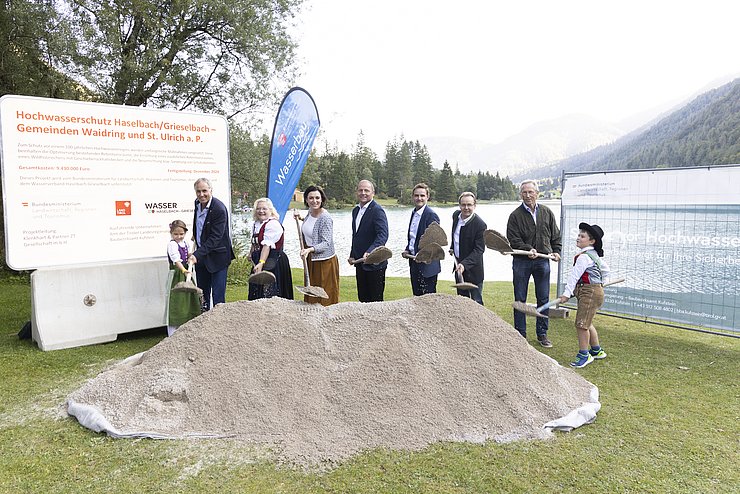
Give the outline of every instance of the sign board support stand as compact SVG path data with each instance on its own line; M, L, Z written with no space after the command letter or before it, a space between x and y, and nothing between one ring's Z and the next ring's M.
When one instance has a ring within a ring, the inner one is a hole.
M46 351L107 342L116 340L118 334L166 326L168 265L165 259L153 259L46 268L36 270L31 274L32 310L32 337L41 350Z

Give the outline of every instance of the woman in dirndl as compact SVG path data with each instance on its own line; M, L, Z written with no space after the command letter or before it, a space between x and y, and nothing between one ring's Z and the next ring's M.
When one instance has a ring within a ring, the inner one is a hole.
M267 198L260 198L255 201L253 209L253 217L254 221L252 233L251 252L250 256L253 264L252 273L258 273L264 270L272 272L275 276L276 281L265 285L254 283L249 283L248 299L253 300L261 298L280 297L288 299L293 299L292 276L288 259L283 251L284 237L284 229L280 221L279 216L271 200Z

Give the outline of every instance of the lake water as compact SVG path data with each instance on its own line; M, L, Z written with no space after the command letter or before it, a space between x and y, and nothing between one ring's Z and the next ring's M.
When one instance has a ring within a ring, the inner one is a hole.
M386 245L392 250L393 256L389 261L387 276L402 277L409 275L408 261L399 255L406 247L408 225L412 207L385 208L389 224L389 239ZM351 247L351 209L330 211L334 222L334 236L335 248L339 257L340 275L345 276L353 276L356 270L346 262ZM479 204L475 212L485 221L489 229L493 229L505 234L509 214L521 202L503 202L491 204ZM484 258L485 276L486 281L512 281L511 265L511 256L505 256L487 248ZM299 254L299 243L297 229L290 211L285 219L285 243L284 248L289 257L292 267L301 267L302 263ZM233 217L233 232L236 238L244 238L246 232L251 231L252 218L250 213L242 213L234 212ZM452 215L458 206L434 207L440 218L442 227L451 240ZM453 261L449 255L442 262L442 270L439 279L452 280ZM552 210L559 222L560 218L560 201L540 201ZM551 282L555 283L557 279L557 263L551 263Z

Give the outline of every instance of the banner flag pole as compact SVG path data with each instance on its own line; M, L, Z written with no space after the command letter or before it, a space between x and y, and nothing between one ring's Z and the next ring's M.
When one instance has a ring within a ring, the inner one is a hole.
M267 177L266 196L273 202L282 223L320 127L320 122L317 108L313 99L308 92L299 87L294 87L287 92L280 105L275 121L271 142Z

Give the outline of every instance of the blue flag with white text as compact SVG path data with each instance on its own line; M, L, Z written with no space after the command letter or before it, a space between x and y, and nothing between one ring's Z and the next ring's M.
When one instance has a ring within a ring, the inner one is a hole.
M276 117L271 143L271 147L267 178L267 197L272 201L280 216L281 223L284 218L319 129L320 123L317 108L310 94L302 88L294 87L288 91L281 104Z

